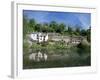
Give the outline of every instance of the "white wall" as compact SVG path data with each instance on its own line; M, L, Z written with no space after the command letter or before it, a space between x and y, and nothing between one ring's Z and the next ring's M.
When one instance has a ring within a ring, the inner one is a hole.
M0 80L11 80L10 76L11 58L11 0L0 0ZM100 21L99 23L100 19L100 4L99 6L100 1L98 0L73 0L74 2L75 3L79 4L80 6L82 5L91 6L93 5L97 7L97 13L98 11L97 20L98 20L97 29L98 36L96 38L97 43L96 46L97 51L98 55L98 68L97 73L93 73L79 74L75 74L62 76L58 76L48 77L48 76L44 78L44 77L40 79L40 78L35 79L33 78L29 79L24 79L26 80L34 80L32 79L37 80L100 80L100 68L99 70L100 64L100 57L99 59L100 55L100 51L99 47L100 48L99 44L100 44ZM49 1L47 2L51 1L52 4L57 4L54 2L58 2L59 5L61 3L58 1L65 1L63 0L35 0L33 1L38 1L42 3L44 1ZM64 0L69 2L73 1L71 0ZM23 80L25 80L23 79L21 79Z

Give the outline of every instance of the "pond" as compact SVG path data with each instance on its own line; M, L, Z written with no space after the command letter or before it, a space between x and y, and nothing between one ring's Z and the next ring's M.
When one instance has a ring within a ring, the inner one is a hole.
M49 50L45 49L43 50L33 50L32 53L26 54L23 55L23 69L28 69L43 68L50 68L65 67L69 67L84 66L90 66L91 64L91 56L89 52L88 53L83 51L81 52L83 53L79 53L77 50L76 48L76 50L70 49L61 49Z

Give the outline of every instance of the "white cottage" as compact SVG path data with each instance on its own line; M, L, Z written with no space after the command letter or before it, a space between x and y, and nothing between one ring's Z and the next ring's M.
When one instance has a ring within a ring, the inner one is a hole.
M48 39L48 34L40 33L31 33L30 36L31 40L34 41L38 41L40 44L40 42L44 42L45 40L45 43Z

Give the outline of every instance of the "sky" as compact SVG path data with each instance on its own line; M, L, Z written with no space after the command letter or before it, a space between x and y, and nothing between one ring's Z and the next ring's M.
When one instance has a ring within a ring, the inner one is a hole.
M57 12L45 11L41 11L27 10L23 10L23 15L26 15L28 19L36 19L34 20L38 23L50 23L52 21L56 21L58 24L63 23L67 26L70 25L70 26L75 28L77 26L83 29L88 29L91 25L91 14L89 13L81 13L77 12L79 13L73 12Z

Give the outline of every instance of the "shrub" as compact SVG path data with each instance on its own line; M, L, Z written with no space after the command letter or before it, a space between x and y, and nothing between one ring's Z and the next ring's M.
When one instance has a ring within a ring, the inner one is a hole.
M24 53L28 53L29 52L30 44L28 42L24 42L23 45L23 51Z
M86 53L90 53L90 48L91 48L88 42L87 41L83 41L76 47L78 48L78 52L79 54Z

